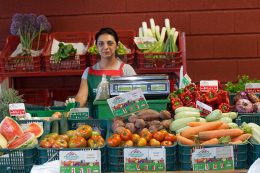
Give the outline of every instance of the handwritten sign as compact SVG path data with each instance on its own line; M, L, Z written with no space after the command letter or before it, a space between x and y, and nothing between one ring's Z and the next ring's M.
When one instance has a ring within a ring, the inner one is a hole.
M196 101L196 108L197 108L201 110L201 115L204 115L205 116L211 113L213 109L212 108L212 107L202 102L198 101Z
M12 103L14 104L9 104L9 112L11 116L24 116L26 112L25 110L25 106L24 103Z
M200 83L200 91L202 92L217 91L218 91L219 82L216 80L201 80Z
M260 83L246 83L245 87L245 91L255 93L260 93Z

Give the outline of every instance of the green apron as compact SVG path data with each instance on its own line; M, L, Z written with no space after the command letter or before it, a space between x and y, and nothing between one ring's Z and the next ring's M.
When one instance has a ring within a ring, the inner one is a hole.
M94 102L96 95L96 91L97 87L101 81L102 79L102 75L105 74L108 81L110 80L111 76L123 76L123 69L124 63L121 63L120 68L117 70L96 70L91 67L89 68L87 81L88 83L88 89L89 93L88 97L88 101L89 115L93 118L97 118L96 112L93 103Z

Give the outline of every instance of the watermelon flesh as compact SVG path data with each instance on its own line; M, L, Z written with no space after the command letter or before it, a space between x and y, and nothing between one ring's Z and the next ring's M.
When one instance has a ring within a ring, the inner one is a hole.
M23 131L19 124L14 120L11 118L6 116L2 121L0 125L0 132L5 138L8 142L9 142L15 139L15 138L20 136L23 135Z
M41 125L38 123L34 122L30 124L29 127L23 132L28 132L35 133L33 134L37 137L35 138L39 138L43 133L43 129Z
M34 147L37 143L37 140L34 134L30 132L24 132L26 133L22 133L24 134L22 135L9 143L7 148L11 149L26 148Z

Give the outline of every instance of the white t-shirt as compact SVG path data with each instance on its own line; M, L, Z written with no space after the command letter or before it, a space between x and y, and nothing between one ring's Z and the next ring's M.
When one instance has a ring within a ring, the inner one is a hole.
M133 68L133 67L128 64L124 64L123 69L123 76L131 76L136 75L136 73ZM87 67L82 75L82 77L83 79L87 79L88 75L89 67ZM119 70L120 66L122 63L123 62L119 59L117 59L117 63L116 70ZM100 67L99 62L95 64L92 68L95 70L100 70Z

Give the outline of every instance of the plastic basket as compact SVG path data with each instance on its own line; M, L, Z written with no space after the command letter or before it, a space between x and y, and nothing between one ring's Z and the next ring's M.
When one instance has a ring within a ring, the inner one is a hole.
M96 113L98 119L110 119L110 120L114 118L114 117L108 105L107 101L96 101L93 103L95 107ZM171 102L167 99L159 99L157 100L147 100L147 102L150 108L157 111L166 110L167 108L167 104Z
M181 33L178 38L177 41L178 46L179 50L178 52L172 52L164 53L166 52L158 53L144 53L138 50L137 51L137 68L138 72L143 73L157 73L174 72L179 73L181 66L183 66L184 72L185 75L186 71L186 57L185 38L185 34Z
M118 35L119 37L119 41L123 44L129 49L131 50L131 52L124 55L117 55L117 57L121 59L123 62L132 66L135 66L135 47L134 38L136 34L134 30L117 30ZM95 65L100 59L100 56L98 55L89 55L90 65L91 66ZM97 33L92 33L92 36L95 40L95 34Z
M195 146L193 146L183 145L179 143L178 144L178 155L179 165L181 170L192 170L192 164L191 157L192 151L197 147ZM244 169L248 168L247 158L248 144L239 144L237 145L233 145L234 157L234 163L235 169ZM219 147L228 146L226 145L212 145L210 146L198 146L200 148L206 147L205 148Z
M243 122L250 123L250 122L255 123L259 125L260 125L260 114L249 115L247 114L245 115L240 115L236 120L236 122L239 126L242 125Z
M37 147L38 151L38 164L43 164L47 162L48 161L58 160L59 158L59 151L71 151L69 150L75 151L84 150L88 150L91 148L69 148L63 149L45 148ZM75 130L78 127L83 124L87 124L93 127L97 127L102 130L101 131L102 137L106 140L108 130L108 122L105 120L95 120L91 119L93 120L69 120L69 129ZM101 152L101 166L102 172L106 171L107 169L107 147L105 146L99 148ZM51 125L52 121L50 124ZM49 133L44 133L47 134Z
M23 95L23 99L24 99L26 103L30 104L34 104L43 106L47 106L50 105L51 97L50 98L50 93L48 89L17 89L20 95Z
M19 36L15 36L11 35L7 37L6 42L1 54L1 60L0 64L1 72L11 73L14 72L39 72L41 69L41 54L38 56L34 57L28 56L24 56L10 57L11 55L15 50L19 44L20 40ZM48 34L41 34L39 44L39 50L44 49L47 47L48 39ZM37 49L38 41L38 36L33 42L32 49L36 50Z
M89 46L89 45L91 41L91 33L89 32L57 32L50 34L50 41L43 55L44 55L45 69L47 71L57 71L76 70L84 70L86 67L86 54L78 55L69 58L65 60L63 60L59 63L55 63L53 59L51 57L51 51L53 40L54 39L58 40L59 42L72 43L76 43L81 42L85 45Z

